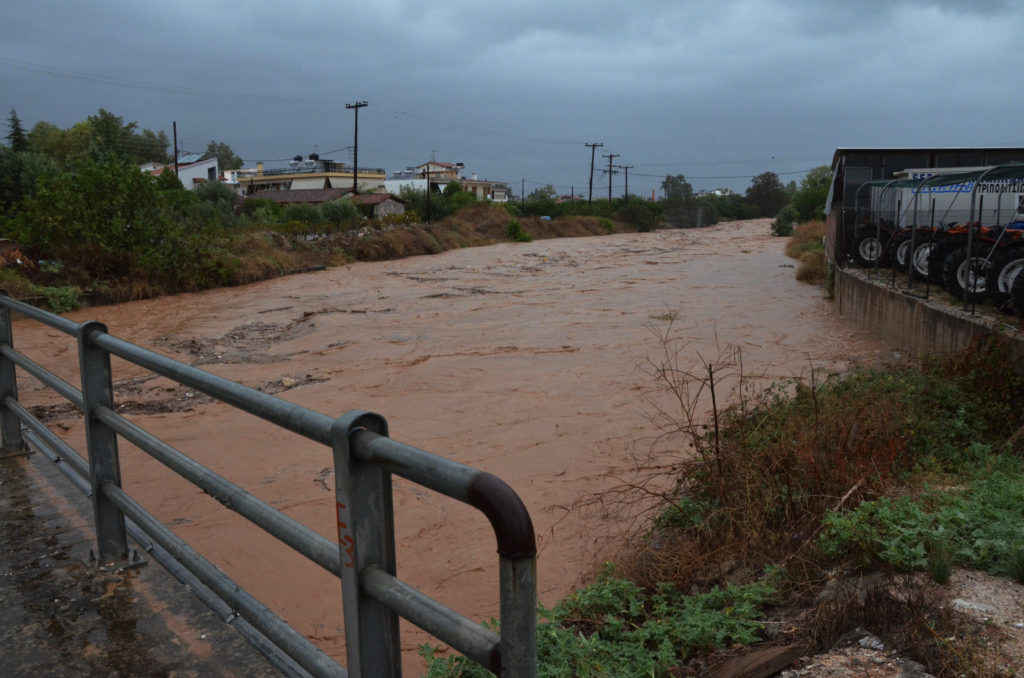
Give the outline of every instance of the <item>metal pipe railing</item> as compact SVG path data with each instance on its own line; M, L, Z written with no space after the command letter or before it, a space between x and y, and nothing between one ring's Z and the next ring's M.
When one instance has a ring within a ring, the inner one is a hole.
M206 598L220 598L243 617L246 637L259 646L268 641L285 653L274 662L297 675L304 670L315 676L344 676L348 673L155 519L121 488L117 438L121 436L222 503L341 579L350 672L353 678L401 675L397 617L404 617L500 676L529 677L536 675L536 541L530 517L518 496L504 482L487 473L389 439L383 417L356 409L337 419L224 379L111 336L100 322L78 324L0 294L0 416L5 448L22 445L20 425L51 459L67 461L62 470L92 498L101 564L127 559L126 529L135 540L152 539L147 550L162 549L161 558L175 564L183 580L190 578L207 588ZM338 537L337 544L283 514L115 412L110 361L111 354L148 369L300 435L330 446L334 450ZM478 508L491 522L498 544L501 635L479 626L396 578L391 474L397 475ZM12 348L11 310L77 338L81 391ZM14 367L20 367L84 411L89 455L87 461L18 402Z
M240 587L215 566L192 549L189 545L158 521L114 483L108 481L101 486L102 493L149 536L208 587L224 600L254 627L293 657L303 668L318 678L344 678L348 675L345 670L246 591Z
M335 543L259 499L183 454L178 450L108 408L102 407L96 409L96 416L113 430L163 464L211 496L227 508L237 513L333 574L339 575L341 570L339 552Z

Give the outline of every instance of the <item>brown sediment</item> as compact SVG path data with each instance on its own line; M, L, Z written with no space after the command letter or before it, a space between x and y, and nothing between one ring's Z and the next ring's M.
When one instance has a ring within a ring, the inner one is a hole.
M874 362L885 347L836 317L821 288L796 282L781 239L770 237L768 220L725 223L706 229L549 240L464 249L395 261L363 263L234 288L90 309L71 317L103 320L114 335L335 417L355 408L382 413L394 438L491 473L512 485L529 509L539 538L538 591L547 606L579 584L621 531L620 519L559 508L606 489L633 470L635 446L654 435L645 403L653 394L640 366L662 350L651 328L671 321L688 354L708 356L727 344L741 348L745 373L781 380L818 368L842 371L856 361ZM330 451L243 414L114 359L114 376L130 414L142 425L207 466L323 534L335 539ZM153 513L332 655L344 656L340 583L125 444L121 445L124 484ZM496 543L486 519L472 509L399 479L394 488L399 577L474 620L498 616ZM15 346L74 382L78 358L68 339L28 321L15 323ZM415 648L428 637L403 623L406 673L416 676L421 667ZM57 402L27 377L20 391L27 403L52 408ZM79 418L64 417L62 434L79 446L83 434Z

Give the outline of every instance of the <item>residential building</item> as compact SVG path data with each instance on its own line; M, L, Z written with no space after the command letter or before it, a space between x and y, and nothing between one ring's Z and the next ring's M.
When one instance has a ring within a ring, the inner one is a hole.
M186 189L193 190L201 183L208 181L215 181L219 179L218 162L216 157L202 160L202 154L190 154L179 158L177 165L177 175L182 184ZM148 163L139 167L141 170L154 176L158 176L166 171L175 172L175 163L164 165L157 163Z
M360 194L352 195L350 198L361 210L365 215L377 218L390 215L403 214L405 210L405 202L401 199L393 195L386 193L377 193L373 194Z
M351 189L353 185L353 170L345 167L344 163L319 158L318 154L312 154L303 160L302 156L296 156L287 167L265 169L263 162L258 162L255 173L240 177L239 181L244 195L250 196L261 191L345 188ZM358 190L367 192L383 190L386 174L384 170L379 168L360 168L358 170Z
M463 190L472 194L479 200L490 200L494 202L508 202L508 187L506 183L502 182L494 182L487 180L479 180L475 174L469 179L460 179L460 184Z

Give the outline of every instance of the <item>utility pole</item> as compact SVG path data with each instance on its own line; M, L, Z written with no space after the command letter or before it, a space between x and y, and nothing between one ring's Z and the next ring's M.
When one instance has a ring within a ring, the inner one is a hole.
M592 154L590 169L588 203L592 203L593 179L595 152L597 147L603 147L603 143L585 143L586 146L591 148Z
M521 177L521 211L525 211L525 179Z
M177 134L176 121L172 121L173 136L174 148L174 172L176 177L178 177L178 151Z
M358 114L359 108L368 106L366 100L352 104L346 104L346 109L354 109L355 113L354 145L353 166L353 186L352 190L353 194L358 193L358 187L357 183L358 177Z
M601 156L608 158L609 164L608 174L609 176L609 186L608 193L609 205L612 201L612 180L614 172L612 168L612 160L616 157L620 157L620 154L608 154Z
M427 163L425 175L426 175L426 223L431 224L431 211L430 178L430 170L431 162Z
M628 203L628 198L629 194L628 189L628 170L635 166L621 166L617 165L614 167L624 170L625 176L625 196L624 201Z

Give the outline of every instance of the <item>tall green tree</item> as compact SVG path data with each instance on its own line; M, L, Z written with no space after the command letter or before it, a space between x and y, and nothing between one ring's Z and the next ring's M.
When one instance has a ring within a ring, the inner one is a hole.
M771 172L765 172L753 178L751 185L746 191L746 199L756 207L762 217L774 217L789 201L784 187L775 173Z
M661 184L662 189L665 201L685 201L693 198L694 193L691 185L682 173L677 175L667 175Z
M48 157L28 151L18 152L0 145L0 218L5 214L13 216L24 198L35 195L40 177L57 174L57 165Z
M831 169L827 166L823 165L810 170L801 181L799 188L792 197L791 203L797 214L797 221L802 222L824 219L824 209L832 179Z
M228 144L211 140L208 145L204 154L204 159L216 157L218 161L218 167L220 171L239 169L243 166L244 162L242 158L235 154Z
M540 186L532 191L527 195L526 200L532 202L548 200L546 201L552 201L557 197L557 193L553 185L549 184L542 186Z
M18 153L28 151L29 147L26 133L18 116L13 107L10 112L8 123L8 133L5 137L11 150Z
M662 217L671 226L675 228L692 228L710 225L717 221L717 213L714 213L713 218L705 219L705 216L712 217L713 210L704 208L695 198L692 186L681 173L677 175L667 175L661 185L664 195L662 203Z
M210 236L201 222L169 217L153 178L121 155L109 154L97 160L88 154L78 161L73 171L41 177L37 194L22 201L20 213L6 225L10 234L39 256L60 261L83 277L83 282L116 278L158 281L173 286L202 264L206 249L201 240Z

